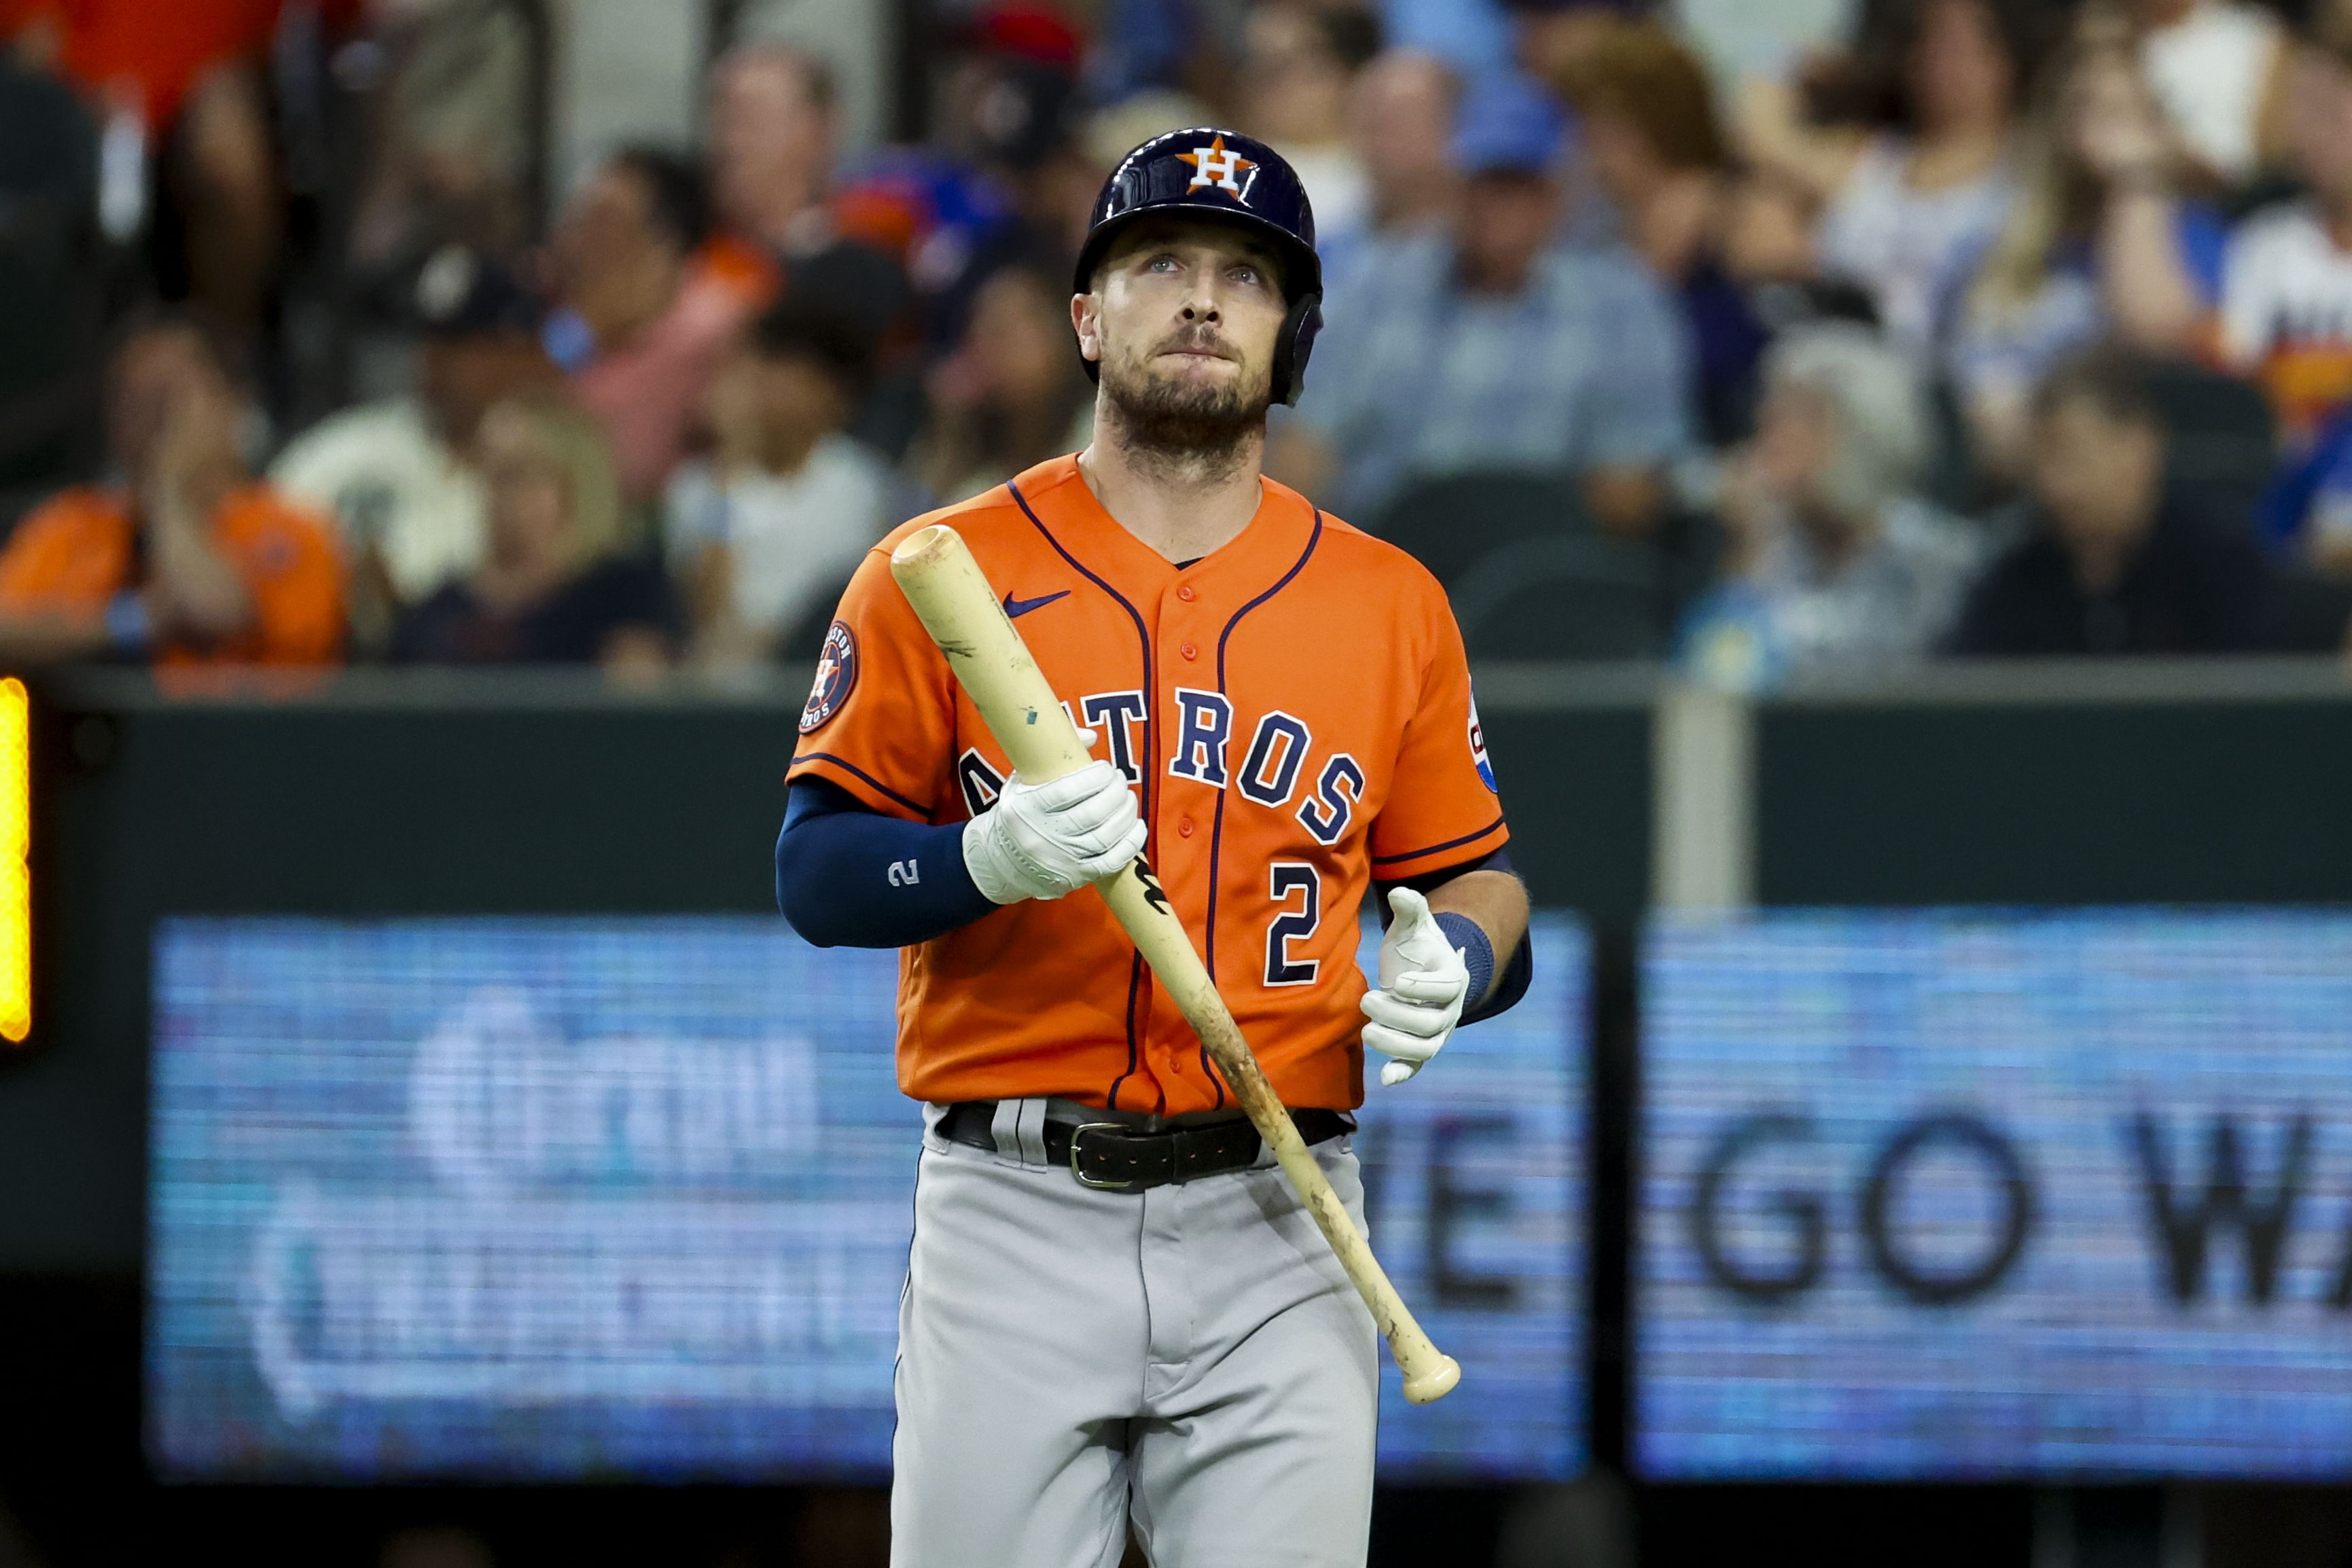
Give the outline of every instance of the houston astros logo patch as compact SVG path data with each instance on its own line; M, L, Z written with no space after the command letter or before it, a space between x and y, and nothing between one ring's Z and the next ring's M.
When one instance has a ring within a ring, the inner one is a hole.
M1481 781L1490 792L1499 794L1498 784L1488 754L1474 694L1469 702L1468 742L1475 768Z
M799 731L805 735L820 728L841 710L854 689L857 673L857 653L855 637L845 622L836 619L830 627L820 656L811 693L799 721Z
M1192 152L1174 154L1178 160L1192 165L1194 173L1187 190L1212 186L1233 194L1243 205L1247 205L1249 186L1259 165L1236 152L1227 150L1220 134L1209 145L1195 147ZM1244 174L1252 175L1251 181L1242 182L1236 177Z

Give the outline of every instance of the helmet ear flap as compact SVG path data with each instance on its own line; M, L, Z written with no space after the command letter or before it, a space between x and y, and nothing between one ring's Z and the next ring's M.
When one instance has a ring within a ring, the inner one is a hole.
M1292 303L1280 328L1272 374L1272 389L1277 401L1286 405L1295 405L1303 391L1305 374L1315 341L1323 325L1320 291L1305 293Z

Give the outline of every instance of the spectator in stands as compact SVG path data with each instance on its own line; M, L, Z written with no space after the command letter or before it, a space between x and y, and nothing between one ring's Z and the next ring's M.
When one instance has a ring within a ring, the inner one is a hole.
M1593 51L1622 26L1656 18L1664 7L1652 0L1503 0L1503 9L1509 14L1514 54L1519 68L1565 110L1573 110L1577 89ZM1570 135L1563 144L1556 172L1569 198L1561 237L1566 245L1608 248L1622 243L1621 216L1601 186L1581 135ZM1485 91L1484 78L1473 81L1472 96Z
M548 342L556 362L572 374L579 400L605 427L625 501L634 507L656 498L686 450L719 356L747 315L748 299L719 279L689 268L709 227L702 183L693 166L669 153L639 147L613 155L565 205L551 240L550 261L560 311L549 323Z
M709 131L715 230L703 262L744 289L753 310L766 305L782 289L820 293L875 340L904 307L905 287L892 247L904 247L906 237L861 223L860 209L845 209L833 188L839 138L837 88L831 66L807 50L775 43L748 45L729 53L711 74Z
M761 44L732 50L711 71L707 138L711 165L711 198L717 223L712 249L730 265L745 268L763 304L782 282L776 269L782 257L820 249L834 238L825 204L836 155L835 89L831 68L814 56L781 45Z
M396 276L447 245L461 245L497 257L520 250L537 217L530 210L534 51L531 16L526 8L494 3L374 9L367 50L352 58L381 63L374 137L350 227L346 265L367 276Z
M734 346L712 384L708 415L716 447L711 458L688 461L671 481L666 510L667 552L691 611L693 659L707 669L738 669L767 661L789 647L813 614L821 620L858 562L887 530L890 479L879 460L843 432L870 370L863 340L851 324L821 309L788 298L754 322Z
M710 76L709 136L714 230L698 258L695 273L730 289L747 319L784 294L816 300L854 325L882 355L868 399L854 421L859 433L893 453L902 450L914 423L914 370L899 363L894 336L905 323L909 300L904 267L914 227L908 215L870 191L842 193L834 186L839 139L838 93L834 72L826 61L807 50L777 43L756 43L729 52Z
M1227 23L1238 26L1238 10L1210 16L1187 16L1189 0L1117 0L1127 15L1104 17L1102 34L1090 39L1060 0L983 0L939 15L941 24L926 41L939 83L929 120L932 143L950 158L970 165L981 159L987 122L1000 109L990 101L1007 65L1034 66L1074 78L1083 69L1106 102L1175 89L1179 75L1194 74L1202 54L1213 51L1229 61L1234 51ZM1118 36L1146 10L1158 10L1171 27L1170 46L1192 52L1176 73L1127 77L1114 56L1130 40Z
M1814 237L1822 203L1795 180L1769 169L1732 167L1703 64L1684 40L1654 21L1620 21L1606 26L1586 26L1565 88L1582 124L1586 170L1620 220L1621 237L1672 290L1682 310L1695 359L1696 412L1706 440L1719 447L1743 440L1753 432L1761 353L1776 333L1817 320L1878 322L1870 294L1850 282L1824 278Z
M1592 52L1619 25L1648 19L1658 8L1653 0L1502 0L1503 8L1512 15L1515 53L1521 67L1564 101L1569 99Z
M2244 652L2260 647L2267 635L2273 584L2266 563L2250 531L2238 523L2189 514L2163 493L2167 433L2145 362L2125 350L2101 346L2063 365L2043 383L2033 403L2030 473L2037 527L1996 562L1971 593L1950 644L1951 651L1972 657Z
M981 285L1004 265L1033 267L1050 273L1071 269L1090 222L1092 203L1110 165L1095 158L1085 142L1080 88L1074 75L1028 61L1000 62L974 139L980 169L1012 197L1010 218L971 250L964 274L950 290L951 317L960 328Z
M930 494L948 503L977 494L1055 455L1083 448L1090 439L1094 397L1080 363L1070 351L1067 286L1062 278L1030 268L1008 266L996 272L981 289L965 335L954 353L933 367L928 379L931 422L913 456L919 479Z
M257 60L266 53L289 0L190 0L160 11L151 0L0 0L0 35L29 30L42 36L37 48L64 73L97 97L118 91L128 95L130 107L158 134L170 126L211 78ZM309 0L333 25L346 24L361 14L365 0Z
M271 480L286 493L333 514L341 529L351 575L352 640L355 655L382 655L397 613L478 566L484 548L485 490L470 456L482 416L492 405L512 395L559 388L562 381L541 347L541 303L504 268L467 249L451 247L436 254L420 272L414 292L414 321L421 339L419 395L355 406L324 420L287 447L271 468Z
M1451 157L1454 121L1463 89L1454 71L1436 56L1412 49L1391 49L1377 57L1359 73L1350 102L1349 126L1357 163L1364 174L1365 201L1360 222L1346 230L1325 219L1318 205L1318 248L1323 255L1328 290L1367 247L1445 232L1453 222L1459 181Z
M160 6L152 0L0 0L0 34L29 31L31 50L84 89L133 147L154 150L156 208L149 210L147 190L132 174L121 191L129 219L116 237L152 237L151 256L164 299L194 307L242 354L253 351L267 323L284 238L285 204L272 126L273 103L261 69L289 0L184 0ZM361 11L360 0L312 0L311 10L331 26L348 23Z
M2218 212L2181 195L2176 146L2124 35L2087 31L2082 46L2049 72L2043 100L2024 139L2022 179L2006 220L1967 298L1951 362L1979 467L2006 480L2023 473L2026 405L2033 387L2060 360L2108 335L2151 353L2187 352L2217 299L2226 226Z
M268 86L250 68L210 71L196 83L163 152L156 242L152 248L163 298L199 310L246 353L257 352L270 326L285 250L288 203L281 184Z
M2304 447L2329 416L2352 397L2352 258L2336 237L2352 232L2352 7L2338 5L2325 10L2306 44L2296 50L2289 79L2288 137L2292 158L2308 190L2305 199L2260 211L2243 222L2229 240L2223 262L2218 335L2221 356L2227 367L2262 381L2292 447Z
M1726 156L1703 64L1671 32L1657 23L1631 23L1609 28L1587 49L1568 87L1581 125L1590 166L1600 188L1616 208L1626 241L1678 301L1692 345L1701 427L1711 442L1725 443L1745 436L1753 417L1756 368L1769 335L1721 258L1728 194Z
M1867 11L1852 98L1863 110L1868 128L1814 129L1801 123L1794 97L1772 84L1753 83L1741 109L1741 139L1748 157L1808 189L1823 205L1818 241L1823 271L1867 288L1886 329L1906 347L1941 348L1966 280L2003 219L2014 192L2014 134L2024 91L2037 67L2042 15L2033 0L1895 0Z
M1360 283L1377 291L1389 248L1449 234L1455 220L1462 182L1454 163L1454 124L1463 93L1460 79L1442 59L1417 50L1388 50L1360 71L1350 101L1349 132L1368 195L1360 222L1343 230L1325 224L1318 208L1318 248L1323 266L1326 318L1373 307L1369 301L1360 307L1350 297Z
M1370 195L1368 173L1349 133L1349 100L1357 75L1380 49L1379 24L1365 11L1348 5L1313 5L1296 0L1272 0L1251 10L1244 26L1239 77L1234 97L1248 130L1276 148L1297 170L1321 228L1345 235L1364 223Z
M90 658L134 658L163 664L322 664L340 658L343 628L341 569L330 524L250 478L239 445L251 411L221 344L187 320L159 320L132 331L113 357L107 396L110 446L126 480L121 486L67 490L27 515L0 552L0 656L17 667Z
M2284 157L2284 106L2291 53L2284 29L2273 9L2244 0L2129 0L2139 31L2137 55L2171 131L2210 188L2244 186L2263 169L2275 166Z
M667 582L657 565L621 549L624 502L598 424L564 401L539 396L510 399L493 406L480 421L479 458L488 494L485 556L469 578L449 584L402 615L394 628L391 656L398 662L457 664L600 664L619 673L657 669L668 661L677 620Z
M1397 247L1384 254L1375 308L1333 315L1318 344L1306 397L1283 428L1272 467L1344 514L1376 526L1379 511L1410 479L1487 466L1566 470L1578 476L1593 520L1616 532L1641 532L1657 521L1665 497L1663 468L1687 447L1685 351L1672 305L1635 261L1610 253L1557 247L1561 196L1553 171L1561 131L1554 106L1530 86L1507 80L1468 104L1455 151L1465 179L1456 233Z
M1727 462L1719 513L1727 537L1726 582L1696 606L1682 637L1684 659L1713 683L1740 688L1767 684L1787 675L1866 671L1927 653L1946 634L1982 552L1973 530L1917 495L1936 439L1929 407L1915 367L1868 327L1837 321L1797 328L1775 342L1765 362L1765 391L1754 440Z
M1846 321L1874 328L1880 325L1874 299L1857 284L1823 277L1814 239L1818 204L1795 182L1765 169L1742 169L1732 180L1723 202L1719 265L1739 288L1748 311L1769 335L1817 320Z
M2291 453L2257 506L2258 532L2265 544L2285 562L2307 566L2328 577L2352 580L2352 406L2338 410L2310 439L2308 447Z
M988 5L961 28L945 29L930 54L937 82L928 138L921 146L874 150L860 160L860 174L836 202L851 232L869 236L902 263L922 313L928 346L941 353L957 338L977 282L1009 252L1002 231L1022 222L1003 170L1045 142L1066 138L1075 111L1081 39L1066 20L1045 9ZM1186 113L1174 95L1146 91L1120 100L1116 110L1122 119L1135 107L1152 118L1151 132L1204 122L1214 115L1203 106ZM1145 137L1138 136L1092 162L1096 182L1116 158ZM1177 102L1175 118L1161 121L1151 115L1153 104ZM1109 79L1119 74L1115 62L1103 61Z

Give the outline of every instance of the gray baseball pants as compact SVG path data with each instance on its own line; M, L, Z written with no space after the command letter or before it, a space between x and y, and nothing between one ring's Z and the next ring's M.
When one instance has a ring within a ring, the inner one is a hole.
M927 1133L919 1170L909 1277L901 1303L892 1507L892 1568L1117 1568L1131 1522L1154 1568L1361 1568L1366 1554L1374 1461L1379 1363L1372 1320L1268 1152L1252 1169L1137 1192L1092 1191L1045 1159L1039 1132L1045 1102L1026 1100L1000 1108L995 1154ZM1316 1146L1318 1159L1360 1226L1363 1201L1356 1161L1344 1136Z

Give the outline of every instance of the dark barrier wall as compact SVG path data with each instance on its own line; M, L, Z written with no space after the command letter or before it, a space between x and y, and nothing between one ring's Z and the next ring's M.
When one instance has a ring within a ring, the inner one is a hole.
M76 678L47 685L37 732L37 1024L33 1048L0 1068L0 1269L135 1270L142 1250L148 942L155 921L167 914L294 913L330 915L773 911L771 855L803 691L796 683L747 697L614 695L586 676L465 677L430 674L352 676L331 690L283 700L164 700L140 677ZM1641 681L1580 697L1521 677L1486 701L1491 748L1515 814L1516 853L1540 901L1622 921L1639 907L1647 874L1648 724Z
M2245 662L1946 669L1885 691L1781 700L1760 710L1757 741L1757 898L1766 905L2352 902L2352 685L2343 666Z
M749 695L614 695L584 676L363 675L293 700L165 700L136 675L49 682L36 734L37 1024L34 1047L0 1064L0 1269L136 1270L142 1252L148 942L154 921L169 913L389 914L772 910L769 859L802 691L794 681ZM2145 666L1941 672L1868 694L1778 700L1757 717L1756 852L1758 896L1766 903L2352 901L2352 687L2333 662L2308 666ZM1646 900L1652 856L1651 675L1501 666L1479 673L1481 713L1514 825L1513 856L1540 904L1582 910L1616 952Z

